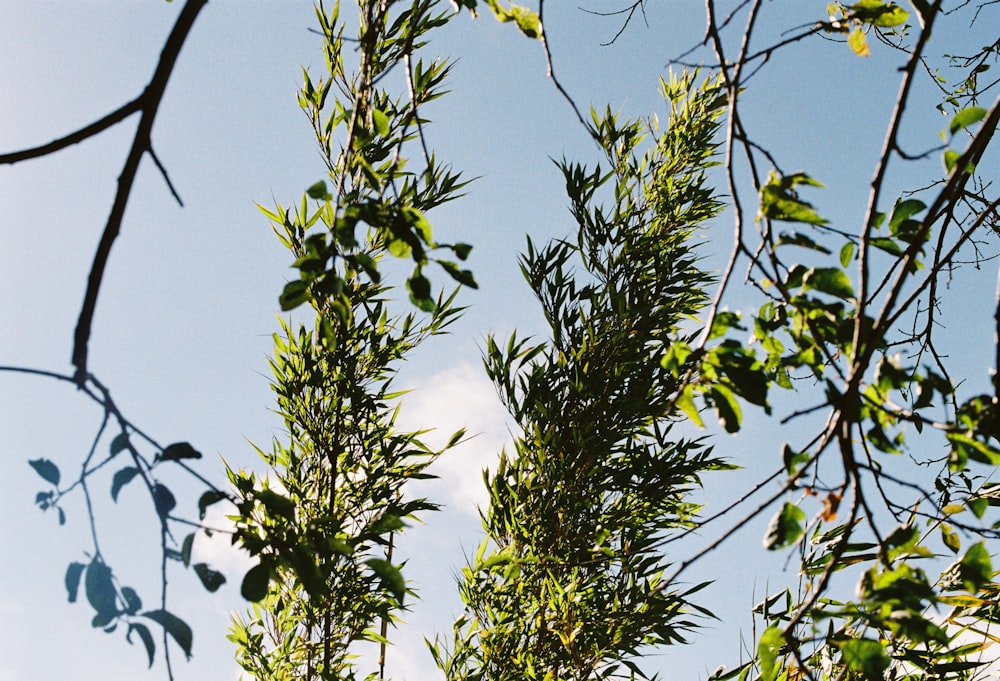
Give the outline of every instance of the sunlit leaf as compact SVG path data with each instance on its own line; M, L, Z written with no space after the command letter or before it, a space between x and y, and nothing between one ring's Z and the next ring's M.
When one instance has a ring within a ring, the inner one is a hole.
M886 653L881 643L870 639L860 638L858 639L849 639L837 642L842 652L844 660L851 670L861 674L869 681L882 681L884 672L889 667L891 660Z
M777 661L779 654L785 643L785 639L780 629L772 624L761 634L758 644L757 651L761 673L761 681L775 681L780 670Z
M949 132L953 134L974 124L980 121L987 115L988 111L984 108L976 106L970 106L956 112L949 125Z
M857 55L862 57L866 57L870 56L870 48L868 44L867 37L862 29L859 27L851 31L848 37L848 43L852 51Z
M836 268L812 268L805 275L803 279L804 288L815 290L844 299L851 299L854 295L853 289L850 279L842 269Z
M806 517L804 511L794 504L786 502L772 519L767 530L764 541L765 548L769 550L778 550L793 545L803 534Z

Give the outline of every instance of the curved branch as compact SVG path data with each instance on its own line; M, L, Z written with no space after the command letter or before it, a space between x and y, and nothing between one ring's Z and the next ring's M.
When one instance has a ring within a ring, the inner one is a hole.
M83 141L98 134L124 120L133 114L143 109L144 93L93 123L44 145L6 154L0 154L0 164L15 164L19 162L55 153L63 149Z
M142 113L132 146L118 181L118 189L104 231L93 259L84 300L75 331L72 363L75 368L74 379L81 387L88 378L87 360L89 339L99 291L111 248L120 231L122 220L142 156L151 150L151 130L159 105L180 51L198 14L209 0L188 0L181 12L162 50L159 62L150 83L139 99Z

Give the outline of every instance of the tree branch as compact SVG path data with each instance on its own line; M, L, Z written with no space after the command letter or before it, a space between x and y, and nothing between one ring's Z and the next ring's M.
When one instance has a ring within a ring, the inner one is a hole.
M162 50L159 63L149 84L139 100L142 113L132 146L118 181L118 189L104 231L93 259L84 300L75 331L72 362L76 370L74 376L76 383L81 386L86 382L88 376L87 361L89 339L99 291L111 248L120 231L122 220L142 156L151 150L151 130L159 105L180 51L198 14L209 0L188 0L181 12Z

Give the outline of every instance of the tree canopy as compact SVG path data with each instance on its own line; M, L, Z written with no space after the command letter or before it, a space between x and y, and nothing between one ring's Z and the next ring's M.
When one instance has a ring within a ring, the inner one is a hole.
M995 2L912 2L906 7L878 0L802 8L804 24L766 2L706 3L703 32L666 57L661 110L631 117L602 102L584 103L563 80L561 64L586 45L556 48L549 32L552 3L381 1L316 7L314 32L322 44L323 67L304 70L298 96L320 157L311 178L293 200L261 203L293 270L276 295L281 314L270 366L280 428L256 448L262 464L228 467L228 485L210 479L201 452L185 440L164 445L127 416L88 363L88 343L102 279L142 158L151 159L175 198L178 194L152 143L153 120L183 43L204 3L188 0L181 9L149 85L137 99L54 143L0 156L8 164L60 151L138 114L140 118L91 270L74 337L71 373L11 365L2 369L71 384L100 407L102 419L76 474L44 455L28 461L42 482L35 503L64 522L70 495L82 495L92 543L65 571L66 594L93 610L91 625L143 646L150 665L162 654L169 677L182 675L169 650L190 656L195 633L169 598L170 570L185 568L210 592L226 583L217 566L191 558L196 538L221 532L205 518L218 506L230 508L232 540L255 561L239 580L250 611L236 617L230 634L243 670L261 679L402 678L386 657L420 591L397 547L415 521L434 524L440 502L414 486L468 436L459 429L440 447L427 445L427 426L401 427L396 376L420 345L433 345L463 314L464 289L477 288L474 229L441 241L434 223L476 185L435 151L435 112L446 110L456 63L433 49L440 34L481 30L468 17L488 13L534 44L567 124L591 141L591 157L557 161L569 210L557 233L526 240L519 269L542 314L540 332L485 336L483 365L514 425L513 439L485 475L480 548L469 551L456 587L464 606L451 633L427 632L431 657L447 679L648 679L664 671L645 659L696 638L717 618L746 618L744 637L710 661L713 679L988 679L998 590L991 558L997 532L994 466L1000 463L1000 284L993 274L1000 206L993 183L1000 104L990 70L1000 52ZM101 550L104 533L92 500L100 483L113 499L140 483L149 499L160 547L158 599L132 587ZM785 565L747 611L723 612L703 598L729 575L712 560L748 534ZM602 15L612 44L628 36L655 39L640 23L653 8L639 0ZM788 65L803 46L836 56L827 70L796 82ZM871 107L846 109L821 97L828 90L859 89ZM177 471L189 475L198 489L187 513L175 496ZM769 431L763 451L744 451L749 429ZM711 249L729 252L721 266L711 266ZM785 140L782 128L809 133Z

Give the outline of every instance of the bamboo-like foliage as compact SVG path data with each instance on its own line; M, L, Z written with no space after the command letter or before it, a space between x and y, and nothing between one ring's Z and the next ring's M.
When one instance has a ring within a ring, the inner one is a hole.
M644 127L641 122L620 122L610 111L593 117L593 131L607 155L609 170L561 162L577 230L576 240L557 240L538 250L529 240L521 270L542 306L552 337L537 345L514 334L504 348L489 337L485 358L486 369L522 431L511 453L503 452L497 473L487 477L491 503L483 521L487 537L464 572L460 590L468 612L456 623L455 640L447 654L438 647L434 653L450 679L508 679L585 680L643 676L636 660L645 645L681 643L701 610L687 600L702 584L683 587L663 581L668 563L657 546L672 533L692 525L698 508L687 498L702 472L726 466L702 441L683 439L673 433L673 398L678 384L664 364L674 342L690 334L684 324L703 306L709 276L699 269L693 237L700 226L719 212L721 204L704 176L714 151L720 108L726 100L717 80L696 81L696 74L684 74L662 84L671 115L662 133L653 122L648 131L658 137L643 153Z
M243 579L243 595L256 603L247 617L235 619L230 638L238 645L238 661L254 678L272 680L384 678L386 637L411 593L393 556L394 537L412 515L437 508L432 502L405 496L405 483L428 476L424 471L439 453L420 444L419 433L398 431L391 381L396 366L416 344L444 330L458 315L453 296L431 298L430 284L422 271L434 249L445 247L464 259L470 246L435 244L425 211L452 198L463 184L423 148L425 164L418 174L406 169L407 142L423 140L419 107L440 95L448 63L425 64L413 57L428 31L447 20L431 2L367 2L360 7L357 72L346 73L339 5L329 16L320 5L317 13L325 37L328 75L314 82L307 73L299 103L310 116L320 149L327 161L332 192L323 180L308 188L299 210L265 210L283 244L291 251L299 277L285 286L280 302L286 311L307 303L312 314L301 323L283 322L271 363L278 408L288 432L261 455L270 468L266 475L230 472L238 495L237 540L260 561ZM388 310L379 264L386 252L416 263L407 284L412 302L430 314L393 317ZM391 93L382 77L395 68L405 71L406 97ZM471 274L449 261L436 260L458 282L474 286ZM334 154L333 132L344 131L344 145ZM366 642L382 654L357 659ZM330 87L338 88L341 96L327 105Z

